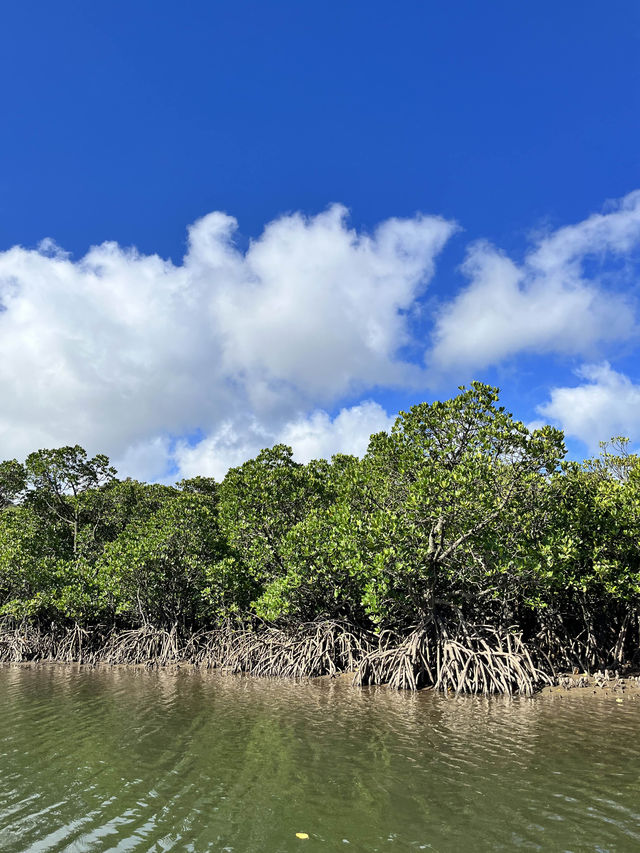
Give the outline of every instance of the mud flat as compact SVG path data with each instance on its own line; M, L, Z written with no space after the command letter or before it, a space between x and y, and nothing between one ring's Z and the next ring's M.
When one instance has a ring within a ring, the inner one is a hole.
M582 699L601 698L613 700L619 703L626 701L634 701L640 699L640 676L636 675L621 676L606 670L595 674L581 673L562 674L558 679L558 683L552 686L546 686L539 695L546 698L557 699Z

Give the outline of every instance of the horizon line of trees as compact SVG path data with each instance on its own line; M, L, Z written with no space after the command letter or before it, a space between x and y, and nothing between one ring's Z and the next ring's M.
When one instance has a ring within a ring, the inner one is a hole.
M518 630L548 658L563 644L576 650L577 659L601 663L629 661L638 649L640 625L640 460L623 437L603 446L601 455L581 463L566 460L563 432L548 426L531 430L500 406L496 388L475 382L448 401L420 404L400 413L391 431L374 434L363 459L343 454L303 464L294 461L291 448L278 444L230 471L220 483L209 477L186 478L173 487L118 479L106 456L89 457L80 446L35 451L22 464L15 460L0 462L0 618L49 625L170 628L186 633L230 619L263 619L286 627L321 618L345 620L373 631L405 632L432 619Z

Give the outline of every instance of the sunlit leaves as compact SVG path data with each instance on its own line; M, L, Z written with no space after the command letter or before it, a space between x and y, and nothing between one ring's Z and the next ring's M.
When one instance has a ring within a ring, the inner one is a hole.
M638 610L640 603L640 461L621 438L603 447L601 457L582 463L564 462L563 434L549 426L531 431L499 405L497 389L474 382L451 400L420 404L400 414L390 433L374 434L364 459L344 455L300 465L289 447L277 445L229 472L221 484L204 476L182 481L175 488L117 479L105 456L89 457L79 446L36 452L22 465L14 460L0 464L0 615L97 626L137 626L145 624L187 631L212 625L229 616L287 623L323 618L344 619L375 629L405 630L430 620L459 618L502 626L527 625L533 630L549 614L584 627L598 608L606 614Z

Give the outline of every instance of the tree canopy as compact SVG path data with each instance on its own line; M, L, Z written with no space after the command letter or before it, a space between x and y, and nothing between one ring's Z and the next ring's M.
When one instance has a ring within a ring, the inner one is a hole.
M200 475L171 487L118 479L106 456L91 457L79 446L35 451L22 463L13 459L0 463L0 616L49 624L78 625L84 629L170 627L188 633L233 619L291 626L321 619L341 619L381 636L386 630L406 634L421 625L438 625L442 631L490 625L497 631L519 630L549 659L619 661L633 653L632 636L640 631L640 460L621 437L603 446L600 456L581 463L566 461L562 432L548 426L531 430L502 408L496 388L474 382L449 400L420 404L400 413L392 429L372 436L364 458L340 455L302 465L287 446L276 445L228 472L221 483Z

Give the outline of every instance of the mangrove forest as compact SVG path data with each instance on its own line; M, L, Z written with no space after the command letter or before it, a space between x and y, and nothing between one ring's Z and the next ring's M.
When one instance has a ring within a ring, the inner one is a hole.
M228 472L221 482L199 476L170 486L118 479L106 456L90 457L80 446L37 450L22 463L11 459L0 464L0 660L160 665L177 662L266 676L306 677L351 672L356 683L480 693L531 693L566 671L637 667L640 642L640 460L621 437L603 445L599 456L580 463L567 460L563 432L549 426L530 430L499 405L498 389L474 382L448 401L420 404L400 413L391 431L373 435L363 459L345 455L299 464L288 446L276 445Z

